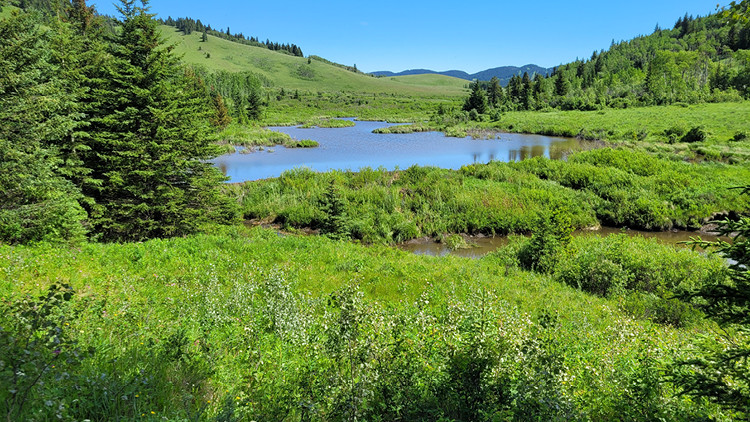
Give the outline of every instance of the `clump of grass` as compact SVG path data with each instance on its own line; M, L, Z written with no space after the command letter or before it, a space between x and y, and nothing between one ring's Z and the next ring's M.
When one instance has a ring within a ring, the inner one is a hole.
M349 120L341 119L320 118L308 121L299 127L302 128L313 128L317 127L322 128L339 128L352 127L357 124L353 121Z
M449 235L440 237L440 241L444 244L451 250L466 249L470 247L470 246L466 241L462 235L456 234L451 234Z
M373 130L373 133L380 134L405 134L421 132L426 132L435 130L427 126L420 124L416 124L412 125L397 125L380 128Z
M293 140L284 144L287 148L307 148L318 147L319 143L313 140L306 139L304 140Z
M236 124L231 124L218 134L218 143L224 146L228 150L233 146L242 146L246 147L282 145L292 140L290 136L284 133L272 131L265 128L254 126L248 126Z

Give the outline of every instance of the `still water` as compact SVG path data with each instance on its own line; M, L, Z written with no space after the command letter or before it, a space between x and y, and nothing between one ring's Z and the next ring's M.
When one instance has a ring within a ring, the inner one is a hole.
M239 182L277 177L284 171L299 167L308 167L316 171L343 170L357 170L364 167L393 169L397 167L403 169L415 165L457 169L467 164L495 161L517 161L538 156L559 159L568 152L580 148L580 142L574 139L534 135L502 134L497 139L477 140L470 138L450 138L439 132L429 132L406 134L372 134L375 129L394 125L382 122L357 121L355 126L346 128L320 128L304 129L296 127L269 127L273 130L286 133L298 140L309 139L317 141L320 146L316 148L286 148L279 146L244 154L238 152L217 157L213 162L230 178L229 182Z
M476 237L466 239L470 247L462 249L451 250L444 244L435 242L431 239L416 239L397 246L401 249L415 253L415 254L437 256L452 255L469 258L479 258L508 244L509 238L502 236L496 237ZM690 247L681 243L692 240L691 238L700 236L705 241L716 241L720 237L704 233L685 231L650 232L634 230L626 230L614 228L603 227L595 231L575 231L573 236L590 236L594 235L605 236L622 233L632 236L640 236L646 238L653 238L664 244L682 247ZM723 238L726 242L729 239Z

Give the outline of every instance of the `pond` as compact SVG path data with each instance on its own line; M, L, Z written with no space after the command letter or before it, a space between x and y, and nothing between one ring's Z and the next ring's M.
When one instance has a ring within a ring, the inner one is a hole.
M401 249L412 252L416 254L436 256L452 255L469 258L479 258L502 247L507 245L509 241L508 237L499 236L497 237L467 237L467 243L472 246L467 248L452 250L445 244L438 243L431 239L416 239L397 246ZM700 232L682 231L650 232L634 230L626 230L607 227L603 227L598 230L584 230L574 232L573 236L590 236L594 235L605 236L622 233L632 236L641 236L645 238L653 238L664 244L676 246L690 247L679 242L691 241L691 237L700 237L707 241L715 241L720 238L715 235ZM726 237L721 239L727 241Z
M333 170L357 170L363 167L394 169L398 167L402 169L415 165L457 169L464 165L475 163L486 163L490 161L516 161L539 156L557 159L564 157L568 152L581 147L581 142L575 139L534 135L512 134L501 134L495 139L476 140L471 138L450 138L439 132L428 132L405 134L373 134L373 130L394 125L382 122L356 121L356 126L343 128L326 128L272 127L268 129L285 133L296 139L313 139L321 145L316 148L286 148L282 146L271 147L249 153L234 153L218 157L212 161L230 178L229 182L239 182L277 177L284 171L299 167L306 167L322 172Z

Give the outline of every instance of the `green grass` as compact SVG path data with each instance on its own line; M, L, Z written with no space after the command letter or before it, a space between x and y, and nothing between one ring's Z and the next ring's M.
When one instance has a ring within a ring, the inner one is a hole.
M316 237L279 236L275 231L230 229L215 234L131 244L87 244L76 247L42 245L21 247L0 246L0 295L7 326L13 327L11 310L23 310L25 294L42 295L53 284L69 284L74 292L68 303L53 308L65 319L50 318L63 342L56 352L36 344L31 362L42 362L45 356L72 356L72 350L88 351L51 367L43 380L60 379L32 389L24 417L53 418L58 408L64 418L138 420L216 418L223 412L241 420L264 420L268 418L327 420L346 417L352 399L364 420L376 417L416 419L426 410L455 418L490 408L523 419L522 414L583 420L618 420L627 415L683 420L716 412L701 401L683 401L673 396L673 386L656 382L662 361L672 359L691 342L695 332L633 320L620 311L618 301L592 296L540 275L522 271L494 256L479 260L418 256L382 246L368 247ZM480 384L485 392L463 401ZM405 397L388 394L397 385Z
M466 118L458 118L454 115L433 116L430 127L463 137L473 129L488 129L506 132L538 134L555 136L578 137L584 139L600 140L645 149L653 153L696 160L742 162L750 160L750 143L747 138L742 138L741 134L750 134L750 101L738 102L643 107L624 109L610 109L595 111L530 111L502 113L497 121L471 122ZM696 127L702 128L707 135L704 141L692 143L680 142L680 136L670 139L670 131L683 134Z
M676 127L682 128L686 131L697 126L703 126L709 134L709 142L725 144L739 131L750 131L750 101L736 103L698 104L687 106L660 106L623 109L610 109L598 111L511 112L503 114L500 121L493 125L498 128L527 133L539 133L562 134L568 136L581 136L615 141L626 140L639 140L649 142L668 142L668 137L663 133L668 129Z
M658 158L641 151L604 149L575 153L565 161L538 158L515 163L498 162L465 166L459 171L417 167L396 171L362 169L358 172L333 172L320 174L307 170L287 171L280 178L226 186L240 203L245 218L276 222L290 228L312 228L369 243L393 243L425 236L436 237L448 233L489 234L526 233L534 230L539 217L558 207L568 214L574 227L583 228L599 224L659 231L676 228L698 229L716 213L725 211L746 212L749 200L730 188L750 181L750 168L746 165L730 165L718 163L695 164Z
M438 75L420 75L412 77L376 78L359 73L355 73L314 59L308 64L308 58L296 57L259 47L248 46L214 37L209 34L207 42L201 42L202 33L195 33L186 36L175 28L163 25L161 29L168 43L175 44L175 52L181 55L186 63L203 66L211 70L240 71L251 71L262 75L275 86L290 90L296 89L306 91L374 93L397 94L403 96L464 96L466 81L460 79Z

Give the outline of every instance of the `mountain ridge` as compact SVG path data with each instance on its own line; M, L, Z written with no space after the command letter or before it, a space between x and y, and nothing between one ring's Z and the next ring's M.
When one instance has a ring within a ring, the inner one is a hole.
M370 72L373 76L385 77L415 75L430 74L436 74L454 77L470 81L476 79L484 81L488 81L493 77L497 77L500 81L501 85L506 85L512 76L517 75L521 75L525 72L528 72L530 76L539 73L546 76L552 72L553 68L546 68L533 64L529 64L522 66L504 66L488 69L472 74L459 70L437 71L426 69L411 69L400 72L382 71Z

